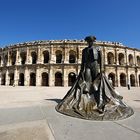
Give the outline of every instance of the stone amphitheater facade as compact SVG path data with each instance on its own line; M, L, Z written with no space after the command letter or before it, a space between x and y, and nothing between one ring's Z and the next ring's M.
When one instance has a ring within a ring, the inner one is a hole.
M0 49L0 85L5 85L26 86L71 86L74 82L80 70L81 64L82 51L87 45L84 40L52 40L50 41L37 41L22 43L6 46ZM120 43L114 42L96 41L95 46L100 48L102 52L102 57L104 61L104 67L105 73L108 78L111 77L114 86L127 86L128 80L132 86L140 86L140 50L132 48L125 46Z

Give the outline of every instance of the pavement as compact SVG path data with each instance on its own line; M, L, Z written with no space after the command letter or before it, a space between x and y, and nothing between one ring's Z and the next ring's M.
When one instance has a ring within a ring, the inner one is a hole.
M12 87L0 86L0 140L86 140L125 140L123 139L132 140L140 140L140 88L132 88L129 90L126 88L116 88L117 91L124 97L124 101L130 106L134 109L134 115L124 120L114 121L95 121L85 120L67 116L56 112L55 107L60 100L62 99L69 89L71 87Z

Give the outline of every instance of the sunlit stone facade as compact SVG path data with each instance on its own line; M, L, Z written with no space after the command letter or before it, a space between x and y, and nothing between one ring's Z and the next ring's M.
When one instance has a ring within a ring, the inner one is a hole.
M7 46L0 49L0 85L5 85L26 86L71 86L79 72L81 63L82 51L87 45L84 40L55 40L53 41L38 41L22 43L14 45ZM129 80L132 86L140 86L140 50L135 49L131 48L125 46L120 43L114 42L110 42L96 41L96 47L100 48L102 52L102 57L104 61L104 67L105 73L107 77L111 77L114 86L127 86Z

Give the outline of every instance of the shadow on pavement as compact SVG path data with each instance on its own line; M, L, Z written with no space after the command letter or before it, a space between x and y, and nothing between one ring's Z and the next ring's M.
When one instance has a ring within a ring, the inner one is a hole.
M60 103L61 99L53 98L55 99L44 99L46 100L55 101L53 102Z

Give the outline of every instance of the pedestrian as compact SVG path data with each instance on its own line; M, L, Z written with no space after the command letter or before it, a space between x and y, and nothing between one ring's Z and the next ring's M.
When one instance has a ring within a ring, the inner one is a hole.
M130 81L128 79L127 85L129 91L130 89Z

